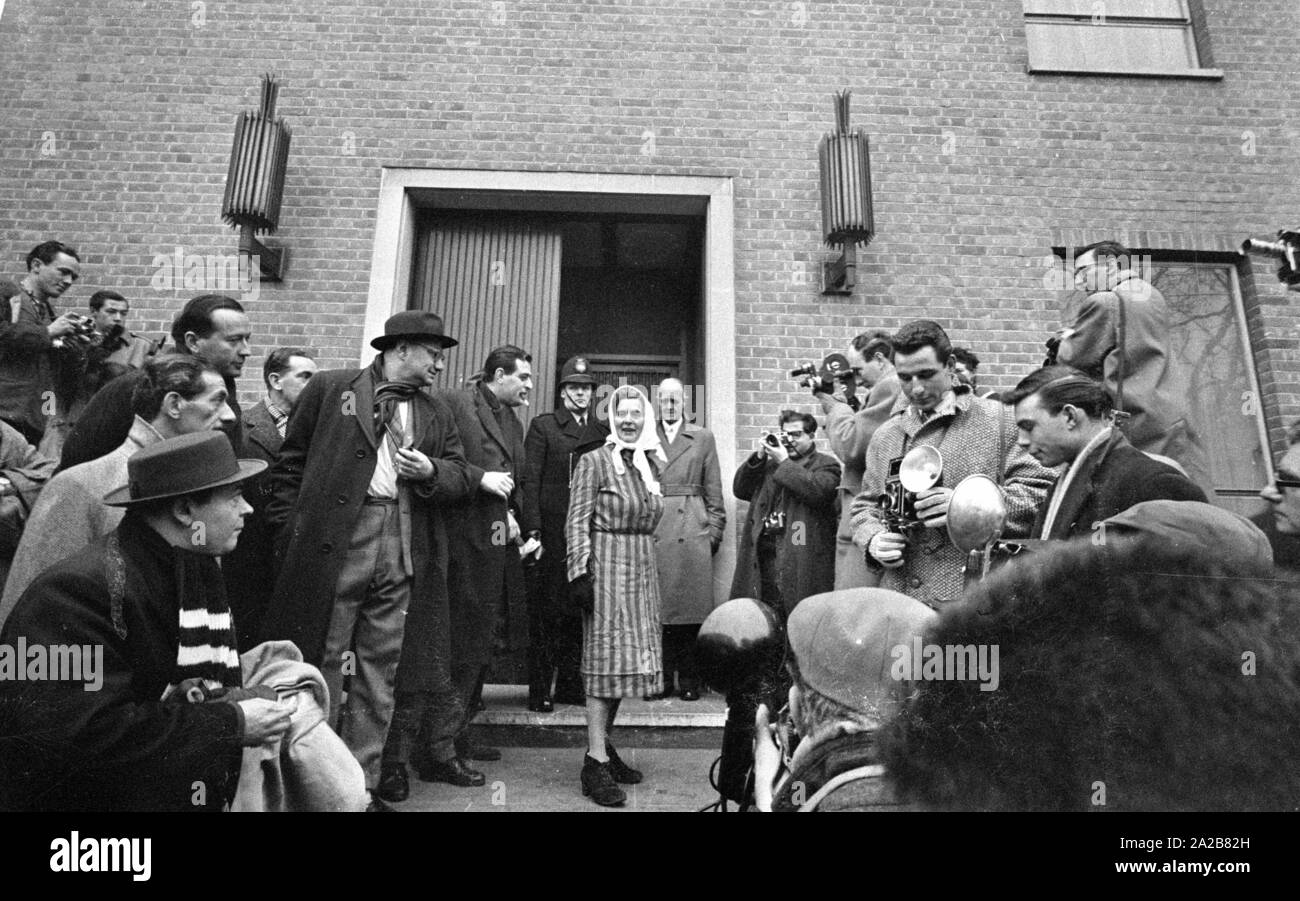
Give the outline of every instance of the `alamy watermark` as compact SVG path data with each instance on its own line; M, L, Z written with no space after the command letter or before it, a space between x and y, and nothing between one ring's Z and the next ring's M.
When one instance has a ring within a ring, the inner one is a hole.
M85 691L99 691L103 684L103 645L62 645L28 644L25 637L19 636L16 645L0 644L0 681L42 681L81 682Z
M900 644L893 647L889 653L895 662L891 665L891 678L900 681L979 681L981 691L995 691L1000 683L998 645L948 645L924 644L918 635L910 645Z
M152 259L153 273L150 279L150 287L158 291L175 291L215 293L237 296L241 301L255 302L260 294L260 260L256 255L240 254L200 254L186 251L183 246L175 246L171 253L156 253Z

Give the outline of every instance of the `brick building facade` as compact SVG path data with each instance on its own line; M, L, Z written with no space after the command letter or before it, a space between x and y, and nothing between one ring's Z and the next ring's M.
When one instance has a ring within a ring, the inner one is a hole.
M282 81L278 111L294 129L280 227L266 242L290 250L285 281L261 284L248 304L258 349L241 387L254 396L263 352L278 343L311 345L325 367L356 365L365 341L392 310L414 301L420 222L450 206L570 216L568 236L595 222L665 215L700 241L693 354L727 475L782 406L809 406L785 371L843 346L855 332L924 316L947 324L954 340L980 353L984 385L1005 389L1041 361L1043 339L1060 324L1065 294L1047 287L1051 250L1111 236L1174 263L1216 264L1239 296L1273 450L1300 409L1300 328L1291 303L1266 262L1236 262L1239 241L1300 225L1300 99L1295 90L1300 9L1292 0L1192 0L1201 70L1185 78L1032 72L1022 0L862 0L858 2L451 0L444 2L37 2L9 2L0 21L0 103L8 126L0 131L0 251L7 274L18 274L28 248L55 236L83 253L83 283L65 296L65 307L109 286L133 299L132 328L157 335L194 290L159 268L167 257L233 255L237 236L219 219L234 117L257 102L258 74L273 70ZM821 263L837 255L822 245L816 144L834 124L831 94L853 90L853 123L870 133L877 236L859 256L858 286L850 298L821 295ZM626 317L638 300L607 286L588 298L585 317ZM1210 340L1242 344L1227 331Z

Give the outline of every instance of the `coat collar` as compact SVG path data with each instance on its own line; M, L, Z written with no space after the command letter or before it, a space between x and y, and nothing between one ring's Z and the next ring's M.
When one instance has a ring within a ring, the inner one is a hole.
M1041 538L1063 538L1068 536L1068 530L1094 490L1094 475L1116 447L1127 443L1123 433L1109 427L1096 436L1071 464L1060 477L1055 487L1064 491L1058 496L1055 489L1047 500L1047 507Z
M467 388L472 394L477 415L486 432L501 448L507 460L513 461L513 453L510 445L500 427L492 401L488 396L488 390L481 385L477 385Z
M693 445L695 433L699 431L699 427L694 426L690 423L683 421L678 431L676 440L669 444L663 422L658 420L656 424L661 446L664 450L669 466Z

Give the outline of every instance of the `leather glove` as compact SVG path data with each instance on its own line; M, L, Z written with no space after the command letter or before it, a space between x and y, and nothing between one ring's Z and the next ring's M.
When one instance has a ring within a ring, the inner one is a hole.
M594 580L590 574L584 574L569 582L569 591L570 599L575 609L583 613L590 613L594 612L595 598Z

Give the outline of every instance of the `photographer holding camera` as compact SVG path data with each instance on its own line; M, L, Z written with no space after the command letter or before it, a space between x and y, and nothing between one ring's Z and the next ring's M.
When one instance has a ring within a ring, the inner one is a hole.
M843 400L834 393L837 385L828 383L819 376L800 376L800 384L811 389L826 415L826 434L831 450L842 462L843 470L839 488L841 512L836 537L834 589L865 587L872 581L860 550L853 543L850 510L852 500L861 489L865 453L875 431L889 416L901 390L893 362L894 354L889 334L879 329L858 334L846 351L848 372L836 380L844 387ZM866 402L856 403L856 387L867 389Z
M80 276L80 259L75 249L57 241L47 241L33 248L26 256L27 275L18 283L7 280L0 281L0 301L4 301L0 316L0 418L21 432L30 444L39 446L50 419L55 413L52 402L57 380L69 373L74 378L84 364L84 349L94 331L94 325L75 313L57 314L53 304Z
M833 585L837 499L842 467L833 458L815 450L816 419L810 414L785 409L780 415L781 433L768 433L733 478L733 492L738 499L750 502L739 551L730 597L758 598L785 616L803 597L830 590Z
M962 595L965 554L951 543L946 530L948 507L954 487L968 475L981 474L997 480L1005 496L1008 512L1005 537L1026 537L1056 475L1017 445L1018 432L1010 409L997 402L954 391L956 359L946 332L934 321L918 320L905 324L893 338L896 372L910 404L899 408L876 432L867 450L862 488L851 509L855 543L867 553L867 565L882 573L881 587L899 591L934 607ZM921 444L937 449L943 460L942 483L907 497L919 521L917 528L905 530L891 525L899 511L883 509L880 502L903 455Z

